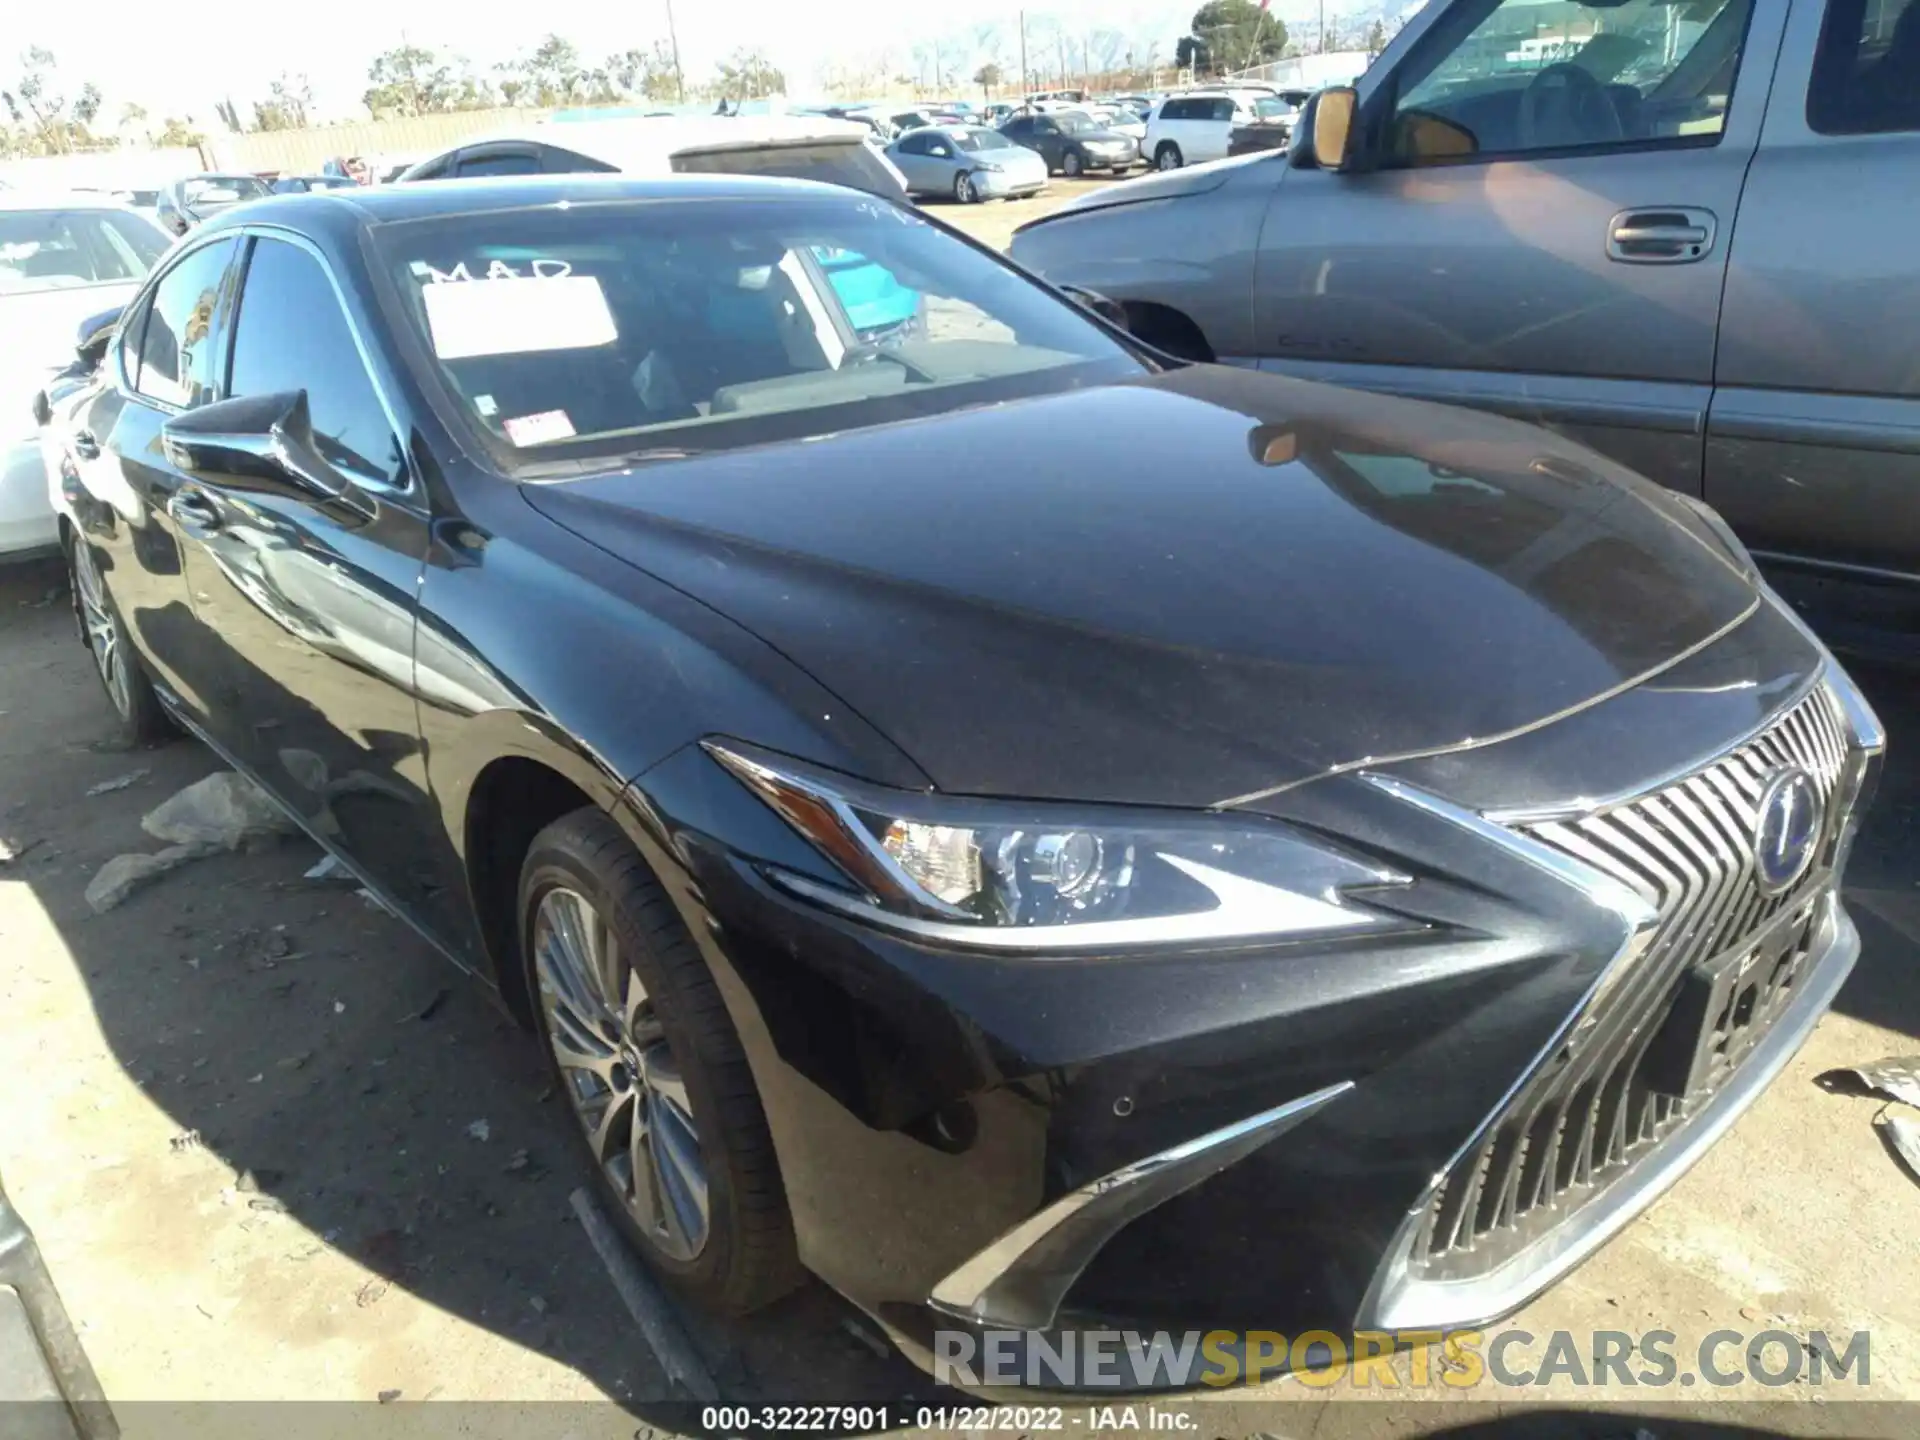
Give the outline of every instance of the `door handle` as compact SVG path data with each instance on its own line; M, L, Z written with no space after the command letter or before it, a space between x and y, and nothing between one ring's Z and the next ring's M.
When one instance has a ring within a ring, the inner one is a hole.
M218 530L222 524L219 511L207 497L195 491L180 490L174 493L167 501L166 508L168 515L183 528L202 532Z
M71 436L73 452L81 459L90 460L98 459L102 451L99 442L89 429L80 429Z
M1697 262L1711 252L1717 233L1717 218L1705 209L1675 207L1624 211L1612 218L1607 231L1607 255L1614 261L1638 264L1681 264Z

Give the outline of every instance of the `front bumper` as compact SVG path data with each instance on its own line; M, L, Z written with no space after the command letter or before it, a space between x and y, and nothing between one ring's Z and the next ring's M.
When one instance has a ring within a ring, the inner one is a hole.
M1036 193L1045 188L1048 178L1042 166L1038 171L975 171L976 192L983 198L1005 198Z
M45 460L40 439L36 436L13 441L0 456L0 537L0 557L13 557L55 548L58 536L56 518L50 501Z
M1620 1156L1603 1147L1576 1165L1534 1218L1499 1197L1452 1248L1433 1244L1434 1223L1485 1151L1559 1075L1564 1056L1601 1055L1624 1034L1698 1039L1677 1014L1686 981L1760 949L1757 930L1699 956L1674 939L1672 897L1653 903L1615 875L1547 853L1530 817L1493 819L1457 799L1502 763L1495 753L1387 774L1334 776L1257 805L1278 818L1331 832L1419 879L1389 903L1419 928L1384 938L1053 960L954 953L896 938L796 901L763 878L767 864L805 873L822 862L704 754L683 752L637 781L636 805L660 839L655 859L721 983L766 1105L804 1262L885 1325L912 1358L931 1366L938 1329L1338 1331L1471 1325L1510 1311L1581 1261L1656 1197L1737 1117L1792 1054L1850 970L1859 942L1836 897L1858 797L1871 786L1872 714L1811 685L1851 688L1811 640L1766 608L1732 639L1589 717L1616 735L1606 764L1622 766L1618 728L1692 747L1672 769L1651 740L1638 753L1635 805L1754 747L1817 697L1832 732L1793 728L1833 795L1820 861L1765 922L1806 923L1789 972L1768 958L1755 977L1788 976L1753 1004L1752 1044L1704 1083L1692 1074ZM1567 722L1563 744L1530 738L1528 801L1612 793L1592 732ZM1757 711L1735 747L1700 757L1701 726L1737 704ZM1661 727L1646 706L1680 706L1687 723Z

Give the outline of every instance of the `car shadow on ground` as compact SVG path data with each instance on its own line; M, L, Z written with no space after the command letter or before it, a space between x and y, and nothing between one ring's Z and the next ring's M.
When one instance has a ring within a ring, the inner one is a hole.
M104 698L71 629L61 568L50 563L0 571L0 722L0 832L25 847L0 878L26 882L72 958L113 1058L177 1128L177 1148L218 1157L230 1222L273 1236L275 1262L293 1266L329 1247L375 1276L318 1315L274 1313L272 1322L297 1339L320 1338L394 1287L569 1367L644 1416L651 1401L687 1398L668 1386L569 1206L569 1193L588 1178L569 1131L575 1121L551 1087L532 1038L434 950L347 885L305 879L321 851L302 837L197 861L97 916L84 901L85 884L113 854L160 848L138 828L141 816L168 795L224 765L213 753L186 739L129 754L113 750ZM938 1392L817 1283L758 1315L725 1326L680 1312L726 1399L898 1404ZM91 785L144 770L128 787L88 797Z

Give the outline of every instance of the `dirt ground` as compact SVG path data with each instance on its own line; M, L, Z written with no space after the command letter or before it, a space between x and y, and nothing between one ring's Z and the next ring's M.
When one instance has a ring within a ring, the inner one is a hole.
M319 852L304 840L194 862L102 916L84 905L84 885L116 853L159 847L138 829L143 813L220 762L190 741L129 753L107 747L107 705L73 632L58 566L0 568L0 836L22 852L0 871L0 1175L32 1225L130 1438L179 1434L180 1404L287 1398L392 1402L309 1433L386 1433L367 1422L421 1400L514 1402L463 1412L458 1434L531 1434L533 1408L581 1438L683 1424L661 1373L567 1204L580 1175L564 1142L569 1122L527 1038L402 926L342 886L303 879ZM1812 1079L1831 1067L1920 1051L1920 765L1901 752L1920 722L1911 676L1861 671L1892 732L1895 760L1853 864L1851 903L1866 940L1860 968L1805 1050L1733 1132L1652 1212L1512 1323L1541 1336L1556 1328L1678 1331L1680 1353L1711 1330L1871 1331L1872 1386L1846 1394L1920 1402L1920 1191L1895 1164L1870 1123L1878 1104L1825 1093ZM729 1399L898 1402L935 1393L908 1364L875 1351L844 1305L817 1286L743 1325L690 1323ZM1399 1436L1432 1433L1444 1418L1404 1391L1382 1402L1330 1407L1326 1393L1291 1384L1261 1392L1268 1405L1212 1411L1211 1434ZM1778 1390L1751 1385L1715 1396L1710 1414L1764 1433L1920 1433L1920 1422L1886 1431L1802 1383ZM1476 1390L1471 1398L1586 1406L1600 1396L1556 1384L1529 1395ZM1610 1393L1633 1403L1699 1402L1697 1392ZM229 1434L199 1411L195 1434Z

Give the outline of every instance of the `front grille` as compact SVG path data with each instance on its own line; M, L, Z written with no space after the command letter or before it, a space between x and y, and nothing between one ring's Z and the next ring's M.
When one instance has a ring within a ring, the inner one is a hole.
M1416 1273L1435 1279L1467 1278L1488 1271L1581 1208L1717 1090L1785 1007L1803 975L1821 919L1850 796L1839 793L1848 758L1848 728L1833 696L1823 684L1781 714L1759 735L1698 771L1657 790L1576 819L1520 826L1522 832L1627 885L1654 906L1657 917L1628 967L1592 998L1561 1046L1529 1075L1476 1143L1449 1171L1432 1197L1411 1258ZM1811 774L1825 802L1825 829L1808 875L1783 895L1764 893L1754 867L1758 801L1771 775L1791 764Z

